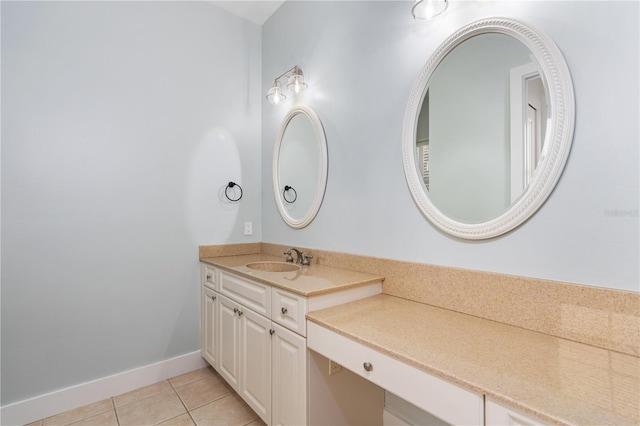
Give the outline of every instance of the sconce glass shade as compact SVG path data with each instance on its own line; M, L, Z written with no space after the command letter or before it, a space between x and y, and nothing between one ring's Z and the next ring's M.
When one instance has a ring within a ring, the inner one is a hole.
M308 87L304 80L302 69L296 65L276 78L273 85L269 90L266 97L269 102L274 105L277 105L286 100L286 96L282 90L280 80L288 76L288 82L287 87L290 94L295 96Z
M304 82L304 78L302 74L294 74L289 78L287 86L289 93L294 94L298 94L309 86Z
M266 98L271 104L276 105L277 105L286 100L286 97L282 91L280 85L276 83L268 91Z
M448 5L448 0L417 0L412 8L412 14L414 17L414 19L431 19L436 16L444 12Z

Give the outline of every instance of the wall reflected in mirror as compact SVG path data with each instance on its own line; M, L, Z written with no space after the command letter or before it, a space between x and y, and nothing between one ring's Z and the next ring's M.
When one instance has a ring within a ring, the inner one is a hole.
M284 133L280 147L279 164L280 198L289 216L295 220L301 220L308 212L314 199L319 173L319 161L320 149L317 143L312 125L308 117L303 114L297 114L289 122Z

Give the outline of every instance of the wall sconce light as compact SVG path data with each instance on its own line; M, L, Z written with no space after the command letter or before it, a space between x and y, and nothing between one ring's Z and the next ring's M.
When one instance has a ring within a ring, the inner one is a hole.
M286 96L283 92L279 80L284 77L288 77L287 88L290 94L294 95L299 93L308 87L304 81L304 77L302 69L296 65L276 78L272 87L268 90L266 98L272 105L277 105L286 100Z
M413 6L411 11L414 19L425 19L429 20L445 11L448 5L448 0L417 0Z

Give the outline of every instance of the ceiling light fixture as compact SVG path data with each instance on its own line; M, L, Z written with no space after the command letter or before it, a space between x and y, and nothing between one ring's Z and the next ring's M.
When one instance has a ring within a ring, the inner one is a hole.
M448 0L417 0L413 6L411 11L414 19L431 19L445 11L448 5Z
M304 77L302 69L296 65L279 76L275 78L273 86L268 90L266 98L272 105L277 105L286 100L286 95L283 93L281 85L279 81L281 78L288 77L287 87L289 94L296 95L308 87L308 86L304 81Z

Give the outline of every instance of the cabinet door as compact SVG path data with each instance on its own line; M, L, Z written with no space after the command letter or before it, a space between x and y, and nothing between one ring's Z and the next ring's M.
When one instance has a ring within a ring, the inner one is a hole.
M239 322L238 318L239 306L238 304L219 294L218 319L219 324L218 341L219 350L218 355L218 371L232 387L234 390L238 391L239 379Z
M201 355L216 369L218 369L217 360L217 351L218 347L217 336L218 314L218 306L219 302L217 293L207 287L203 287L202 297L201 328Z
M272 337L272 425L307 425L307 362L306 339L278 325L273 322L274 333Z
M267 318L241 306L240 317L240 381L239 392L247 403L267 424L271 424L271 381L272 377L271 370L271 321Z

